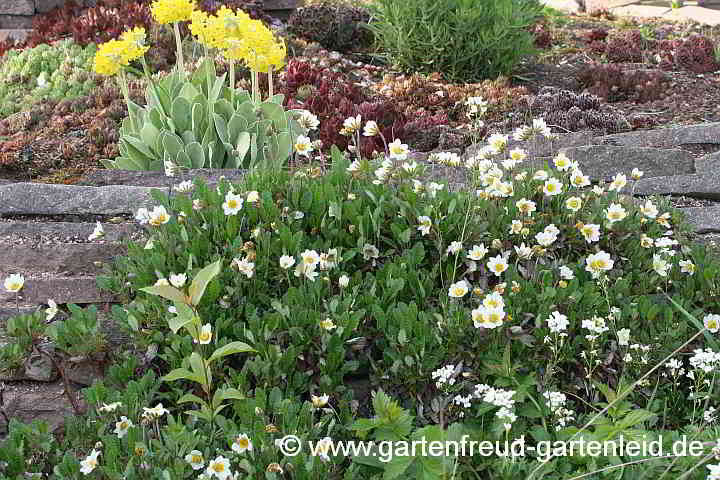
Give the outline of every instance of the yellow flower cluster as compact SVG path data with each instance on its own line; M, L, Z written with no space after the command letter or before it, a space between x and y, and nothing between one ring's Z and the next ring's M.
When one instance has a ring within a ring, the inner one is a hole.
M159 24L165 24L183 21L190 19L195 7L195 0L158 0L152 3L151 8L153 17Z
M287 51L284 43L277 41L272 32L261 21L251 19L248 14L240 10L234 11L226 7L221 7L215 16L211 16L199 11L193 12L191 18L190 31L195 35L199 42L210 47L221 49L225 57L232 60L242 60L251 69L257 72L267 73L271 68L276 71L284 65Z
M99 46L94 59L94 71L99 74L104 75L113 75L117 73L122 66L126 66L132 61L141 57L148 51L149 47L145 45L146 34L145 29L138 27L123 33L119 40L111 40Z

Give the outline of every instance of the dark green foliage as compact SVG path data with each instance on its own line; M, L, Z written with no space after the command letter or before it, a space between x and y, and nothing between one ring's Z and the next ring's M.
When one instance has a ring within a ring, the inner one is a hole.
M392 62L403 70L418 72L443 72L450 81L459 82L477 81L509 74L523 57L534 52L533 37L528 29L540 15L541 7L535 0L520 1L514 0L449 0L445 1L429 0L379 0L373 4L374 18L370 25L382 50L388 53Z
M373 40L373 34L366 28L370 18L368 10L362 7L324 2L323 3L299 8L293 13L288 22L288 30L293 34L317 42L325 48L331 50L344 52L353 51L369 47Z

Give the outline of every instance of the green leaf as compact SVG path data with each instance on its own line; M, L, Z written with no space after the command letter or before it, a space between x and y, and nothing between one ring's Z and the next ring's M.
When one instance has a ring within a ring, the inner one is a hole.
M156 286L151 286L142 288L139 290L152 295L160 296L171 301L181 303L186 303L187 299L183 293L179 290L174 287L167 285L160 285Z
M257 351L251 347L243 342L235 341L221 347L215 350L212 354L208 360L208 363L211 363L221 358L232 354L239 353L254 353Z
M183 132L189 129L191 125L191 103L185 98L181 96L174 99L171 112L172 118L175 125L179 132Z
M168 320L168 325L172 332L176 333L182 328L192 322L197 317L191 316L187 317L187 316L176 315Z
M189 380L198 383L202 384L203 382L202 377L184 368L179 368L173 370L163 377L161 377L161 380L167 382L179 380Z
M192 142L185 146L185 151L190 159L191 164L194 169L204 168L205 163L206 159L202 145L198 142Z
M703 334L706 341L712 348L715 352L716 351L720 350L720 345L710 332L705 329L704 324L688 312L679 304L669 296L666 293L666 296L673 306L679 310L699 331L703 331Z
M181 397L175 402L179 404L186 403L194 403L202 405L207 405L207 403L202 399L193 394L189 393L187 393Z
M184 152L184 148L182 140L176 135L167 131L163 131L161 135L162 135L162 143L165 150L169 155L173 162L176 161L180 152Z
M226 121L221 115L215 113L213 116L214 123L218 138L224 143L228 143L229 139L228 133L228 129Z
M190 303L195 306L199 304L201 299L209 282L220 273L222 263L222 259L221 259L203 268L195 277L189 289Z

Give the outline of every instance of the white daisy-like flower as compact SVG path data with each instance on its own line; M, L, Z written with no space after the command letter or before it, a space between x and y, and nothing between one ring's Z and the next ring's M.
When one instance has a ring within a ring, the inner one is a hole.
M530 247L526 246L524 242L519 246L514 246L514 248L517 254L520 259L528 259L532 257L533 253L533 249Z
M219 480L228 480L232 478L232 474L230 468L230 464L229 459L222 456L219 456L209 462L209 465L206 470L206 474L210 477L215 477Z
M567 316L562 314L557 311L553 311L547 320L548 326L552 333L559 333L563 332L568 328L569 322Z
M286 255L282 255L279 260L279 263L281 268L286 270L292 267L295 263L295 258L292 256Z
M691 276L694 275L696 268L695 264L691 261L689 260L680 260L679 263L680 269L682 273L686 273Z
M703 318L703 323L706 329L712 333L717 333L720 329L720 315L716 314L708 314Z
M241 259L233 258L231 265L237 268L240 273L244 275L248 278L252 278L254 276L255 268L255 263L250 261L246 258Z
M609 253L602 251L591 255L586 258L586 270L591 273L595 277L599 276L602 273L608 271L612 269L614 265L614 261L610 257Z
M94 229L92 233L88 237L88 241L92 241L105 235L105 233L102 225L101 222L97 221Z
M403 144L400 139L396 139L388 145L388 149L390 154L390 159L402 160L406 160L409 150L407 144Z
M207 324L202 325L197 339L195 339L195 343L204 344L209 344L212 339L212 328L211 324L207 323Z
M378 135L380 132L379 127L376 122L371 120L371 121L366 122L366 123L363 130L363 135L368 137L372 137Z
M532 213L536 211L536 203L525 198L522 198L516 202L516 206L520 212L525 213L528 217L532 216Z
M321 408L327 405L329 401L329 396L328 394L324 394L322 395L317 396L315 395L311 395L311 402L314 408Z
M575 278L574 272L568 267L564 265L560 267L560 277L565 280L571 280Z
M12 293L16 293L23 289L25 279L23 275L17 274L10 274L4 281L4 287L7 292Z
M253 450L253 446L251 441L249 437L245 434L241 434L236 437L233 440L231 448L235 453L241 454Z
M460 252L462 249L462 243L458 241L453 241L448 247L446 251L448 255L452 254L456 254Z
M560 171L565 171L570 169L572 164L571 160L562 152L554 157L553 162L556 168Z
M150 225L157 226L168 223L170 219L170 216L166 210L164 206L156 206L149 214L148 222Z
M638 180L643 177L644 174L645 173L637 168L634 168L631 173L631 177L635 180Z
M343 121L343 127L347 133L351 134L359 130L362 126L361 116L357 115L356 117L349 117Z
M316 115L313 114L309 111L303 109L297 119L298 123L304 128L308 130L316 130L320 123Z
M455 298L462 298L468 293L469 289L469 284L464 280L451 284L448 290L448 296Z
M483 259L489 250L485 247L483 243L479 245L473 245L472 249L468 250L467 255L468 258L474 261L478 261Z
M296 153L297 153L308 158L314 149L313 144L309 137L303 135L299 135L296 140L294 146Z
M191 468L194 470L201 470L204 466L204 459L202 453L198 450L192 450L184 457L185 461L190 464Z
M80 462L81 467L80 471L83 475L87 475L91 473L99 464L98 457L102 452L93 449L89 455L85 459Z
M258 202L259 200L259 192L257 191L251 191L247 193L246 200L247 203L254 204Z
M46 314L46 321L48 322L52 320L57 314L59 310L58 311L58 307L56 303L53 299L48 299L48 308L44 310Z
M574 196L568 198L565 203L566 208L574 212L575 212L579 211L582 206L582 200L580 197Z
M543 231L536 234L535 238L538 244L544 247L547 247L553 244L557 239L557 235L551 232Z
M487 268L495 275L499 277L508 269L508 264L506 259L502 255L498 255L494 257L491 257L487 263Z
M236 215L241 210L244 202L244 198L240 195L232 192L227 192L225 196L225 201L222 206L224 210L225 216Z
M563 189L563 183L558 180L559 179L554 178L550 178L545 181L543 190L544 194L548 196L553 196L561 194Z
M177 274L171 273L169 277L169 281L172 286L179 289L183 287L185 284L187 280L187 275L184 273Z
M627 217L627 212L623 206L616 203L612 203L606 210L606 218L611 224L616 222L621 221Z
M116 426L114 432L119 438L123 438L127 434L129 429L134 426L131 420L130 420L125 416L121 416L120 421L116 422Z
M651 200L647 200L644 205L639 208L641 212L645 217L653 219L656 218L659 212L657 208Z
M573 187L578 188L589 186L591 184L589 176L584 175L580 170L574 170L570 177L570 183Z
M627 184L627 179L626 175L618 173L613 179L613 180L608 188L609 191L619 191L623 189Z
M419 225L417 228L421 233L423 236L428 234L429 233L432 226L432 222L430 217L428 216L419 216L417 220L418 220Z

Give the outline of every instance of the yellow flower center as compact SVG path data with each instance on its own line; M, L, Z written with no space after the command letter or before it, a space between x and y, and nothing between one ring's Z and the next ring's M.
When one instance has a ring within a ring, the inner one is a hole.
M194 454L194 455L191 456L191 463L202 463L203 459L202 456Z
M213 471L218 472L216 473L221 473L225 471L225 467L223 463L217 462L218 463L214 463L212 467Z
M238 204L236 200L235 199L232 199L228 200L228 206L231 208L236 208Z
M249 444L249 440L245 438L242 438L237 440L237 444L242 448L248 448Z
M605 260L599 259L591 262L591 265L590 265L593 270L599 270L604 269L607 267L607 263Z
M200 341L209 341L211 338L211 332L210 332L204 331L206 332L201 332L199 336Z
M494 266L494 270L497 272L503 272L505 269L505 265L501 263L499 263Z

